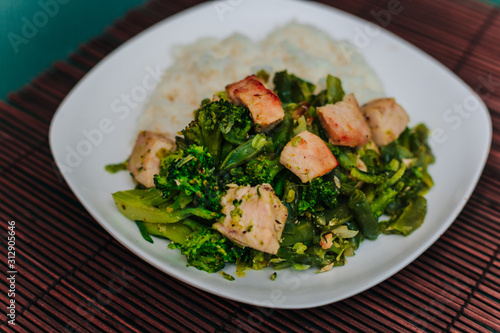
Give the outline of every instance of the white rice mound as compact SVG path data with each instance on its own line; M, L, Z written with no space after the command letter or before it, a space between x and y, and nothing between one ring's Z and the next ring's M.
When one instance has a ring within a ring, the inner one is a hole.
M272 79L275 72L285 70L317 85L317 92L325 88L325 78L329 74L340 78L346 93L354 93L360 104L385 95L381 82L356 49L348 43L333 40L325 33L312 26L295 23L291 23L274 31L262 41L257 43L240 34L235 34L221 41L213 38L204 38L194 44L176 47L173 52L173 65L167 69L161 82L147 104L138 120L138 129L169 133L173 137L193 119L193 110L197 109L203 99L212 97L214 93L224 90L226 85L240 80L263 69L270 73L270 81L267 86L272 89Z

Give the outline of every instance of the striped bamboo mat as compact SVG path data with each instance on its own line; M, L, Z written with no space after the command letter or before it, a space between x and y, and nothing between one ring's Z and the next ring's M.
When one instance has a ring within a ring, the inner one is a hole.
M401 0L403 11L394 16L387 28L430 54L456 73L481 94L491 113L495 132L489 160L478 186L465 208L450 229L427 251L408 267L385 282L359 295L331 305L305 310L271 310L238 303L207 294L174 279L145 263L119 244L92 219L58 175L48 145L48 128L55 110L72 87L97 63L120 44L157 22L199 2L195 0L152 0L107 29L103 35L83 45L65 61L58 62L22 89L11 94L8 102L0 102L0 177L1 263L7 263L7 221L16 220L17 310L16 326L7 325L8 283L4 277L0 294L2 331L23 332L52 331L131 332L180 331L254 331L258 332L313 331L406 332L411 331L500 332L500 211L498 207L500 194L500 10L474 0ZM387 9L389 1L322 1L328 4L374 22L374 14Z

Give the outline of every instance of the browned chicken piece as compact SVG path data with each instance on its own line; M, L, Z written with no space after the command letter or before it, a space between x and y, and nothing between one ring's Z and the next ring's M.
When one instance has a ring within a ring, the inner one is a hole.
M324 141L316 135L307 131L303 131L293 138L284 148L280 157L280 163L300 178L303 184L315 178L328 173L335 168L338 164L336 159Z
M234 94L234 91L245 86L248 82L252 80L256 80L260 81L260 79L255 75L251 75L240 81L230 84L226 86L226 93L229 99L235 104L241 104L241 103L236 97Z
M285 223L288 215L287 209L275 194L273 188L268 184L264 184L253 187L230 184L226 195L221 199L222 211L225 215L224 219L213 224L213 227L235 243L255 249L267 253L276 254L280 246L280 241Z
M354 147L363 145L370 141L371 135L370 129L363 115L360 110L357 102L353 94L345 95L344 100L334 104L330 104L317 108L317 112L321 123L326 132L330 143L336 145Z
M390 143L399 137L399 136L406 128L409 121L409 117L405 110L392 98L382 98L373 100L361 107L361 110L371 130L373 141L379 146L384 146Z
M273 92L265 87L261 81L254 75L252 75L241 81L231 84L226 87L226 93L233 103L240 105L245 105L250 111L251 116L256 126L256 131L269 131L284 119L284 111L277 95Z
M174 142L168 139L165 135L148 131L141 131L138 136L134 147L128 162L128 169L137 181L148 188L154 187L154 175L159 173L160 169L160 158L164 156L169 151L173 150L175 147Z

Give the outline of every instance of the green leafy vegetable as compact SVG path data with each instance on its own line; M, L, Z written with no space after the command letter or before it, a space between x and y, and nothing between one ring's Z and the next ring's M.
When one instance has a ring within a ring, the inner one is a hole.
M367 201L364 193L360 190L355 190L351 196L349 200L349 208L351 209L356 221L360 228L366 238L373 240L377 238L380 232L380 228L378 222L369 205Z
M299 78L293 74L289 74L286 70L284 71L276 73L273 82L278 96L283 104L294 103L298 103L304 101L309 101L313 94L316 87L315 85L311 83Z

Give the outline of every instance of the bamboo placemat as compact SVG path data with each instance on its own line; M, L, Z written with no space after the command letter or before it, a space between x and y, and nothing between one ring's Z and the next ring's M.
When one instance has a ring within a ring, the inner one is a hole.
M7 325L8 283L4 277L0 294L2 330L15 332L64 331L154 332L159 331L207 331L211 332L240 331L273 332L328 331L391 332L427 331L434 332L500 332L500 211L498 207L500 193L500 18L498 9L474 0L401 0L402 11L392 15L388 29L430 54L456 73L481 95L490 110L494 128L492 148L483 176L465 208L449 230L427 251L408 267L378 286L341 302L313 309L297 310L274 310L242 304L205 293L176 280L149 265L124 248L100 227L80 204L59 175L48 147L48 129L55 110L69 91L91 68L116 47L153 24L200 2L196 0L184 1L154 0L128 14L98 37L83 45L66 60L58 62L22 89L10 95L8 102L0 102L0 175L1 263L7 263L7 221L16 220L16 326ZM324 1L327 4L374 22L392 1Z

